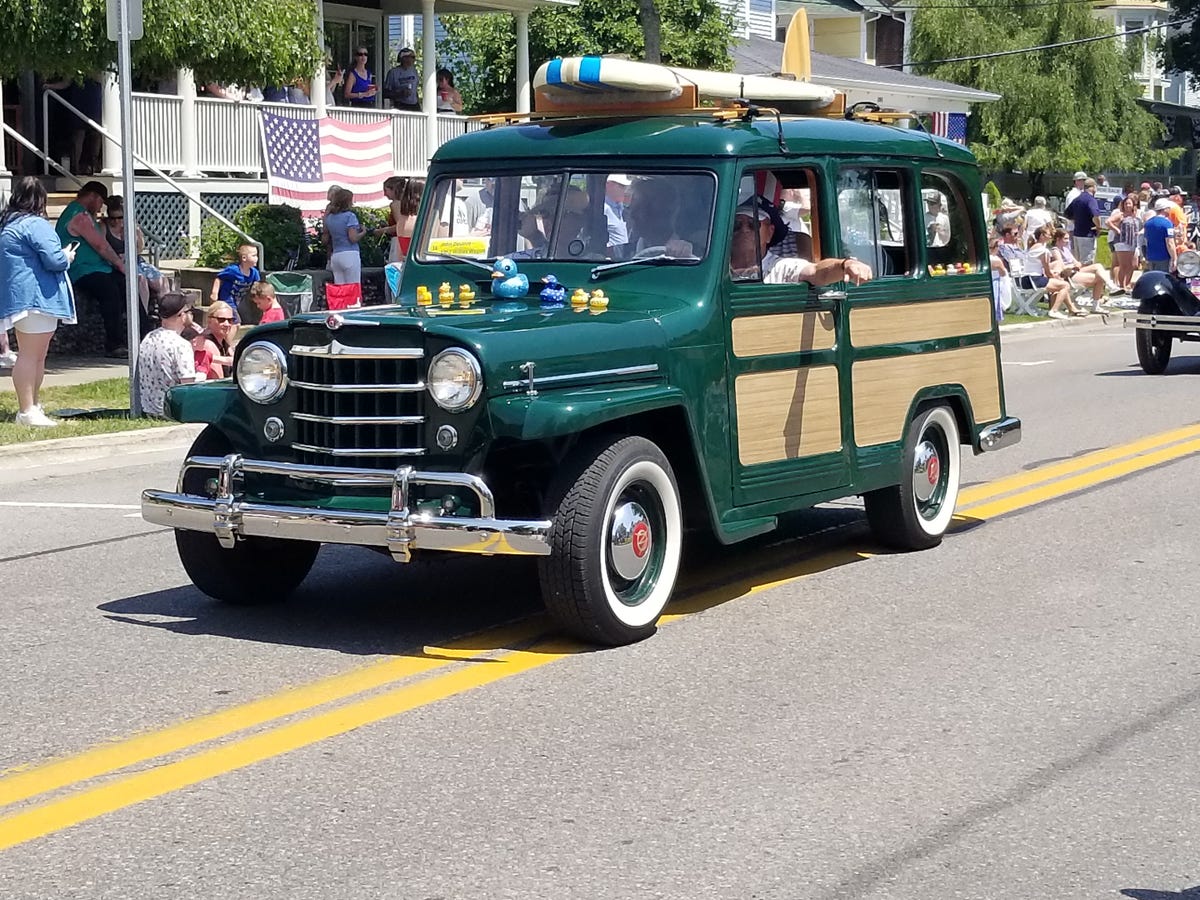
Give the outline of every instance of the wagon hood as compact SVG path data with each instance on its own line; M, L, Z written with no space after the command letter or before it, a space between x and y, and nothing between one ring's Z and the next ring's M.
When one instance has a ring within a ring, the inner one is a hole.
M431 307L372 307L340 313L339 339L344 342L362 325L420 331L426 336L426 346L433 352L453 344L471 349L481 360L487 393L493 395L528 388L528 363L532 363L538 389L568 383L572 386L602 380L654 377L664 367L667 332L663 321L684 314L688 308L683 302L634 297L626 293L620 298L621 308L598 308L542 310L535 296L522 303L489 299L468 309ZM326 316L303 316L292 320L292 324L326 322ZM382 336L373 328L370 343L375 344Z

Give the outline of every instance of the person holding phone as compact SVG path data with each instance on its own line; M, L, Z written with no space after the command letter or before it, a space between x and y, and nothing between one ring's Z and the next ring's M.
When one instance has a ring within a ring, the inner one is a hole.
M0 214L0 330L16 329L19 352L12 374L18 402L16 424L29 427L52 427L58 424L41 410L39 394L44 377L47 350L59 323L75 324L76 313L67 273L79 244L64 246L46 218L46 191L37 177L25 176L15 182L7 207Z
M358 47L355 52L354 66L346 72L343 88L343 95L348 104L356 107L371 108L375 107L377 88L375 82L375 77L368 67L369 52L366 47Z

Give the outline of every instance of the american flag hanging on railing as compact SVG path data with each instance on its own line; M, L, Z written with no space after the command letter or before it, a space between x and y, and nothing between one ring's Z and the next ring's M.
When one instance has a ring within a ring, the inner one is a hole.
M388 202L382 190L382 182L394 173L390 123L361 124L347 123L328 117L320 119L277 115L264 109L261 116L270 202L298 207L307 216L323 213L327 203L327 192L330 186L339 185L353 192L356 206L386 206Z
M958 113L935 112L930 114L929 130L932 134L950 139L950 140L966 145L967 113Z

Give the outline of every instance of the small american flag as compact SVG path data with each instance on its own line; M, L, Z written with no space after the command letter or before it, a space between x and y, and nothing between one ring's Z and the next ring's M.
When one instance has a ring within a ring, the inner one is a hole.
M374 124L352 124L329 118L295 118L261 110L261 117L270 201L297 207L306 215L318 215L326 208L328 188L335 184L354 192L356 206L386 206L388 202L382 190L382 182L395 173L392 156L390 123L386 121Z
M930 115L930 126L929 130L932 134L943 137L962 144L966 144L967 114L963 113L955 113L935 112Z

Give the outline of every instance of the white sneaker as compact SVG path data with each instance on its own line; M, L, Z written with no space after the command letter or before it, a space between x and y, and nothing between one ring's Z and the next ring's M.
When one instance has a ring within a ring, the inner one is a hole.
M35 406L26 412L18 412L15 418L16 424L28 427L56 427L59 422L47 416L39 406Z
M17 361L17 354L10 350L5 353L0 353L0 369L10 369L14 367Z
M1057 310L1052 310L1047 313L1050 318L1061 319L1066 319L1070 317L1066 314Z

